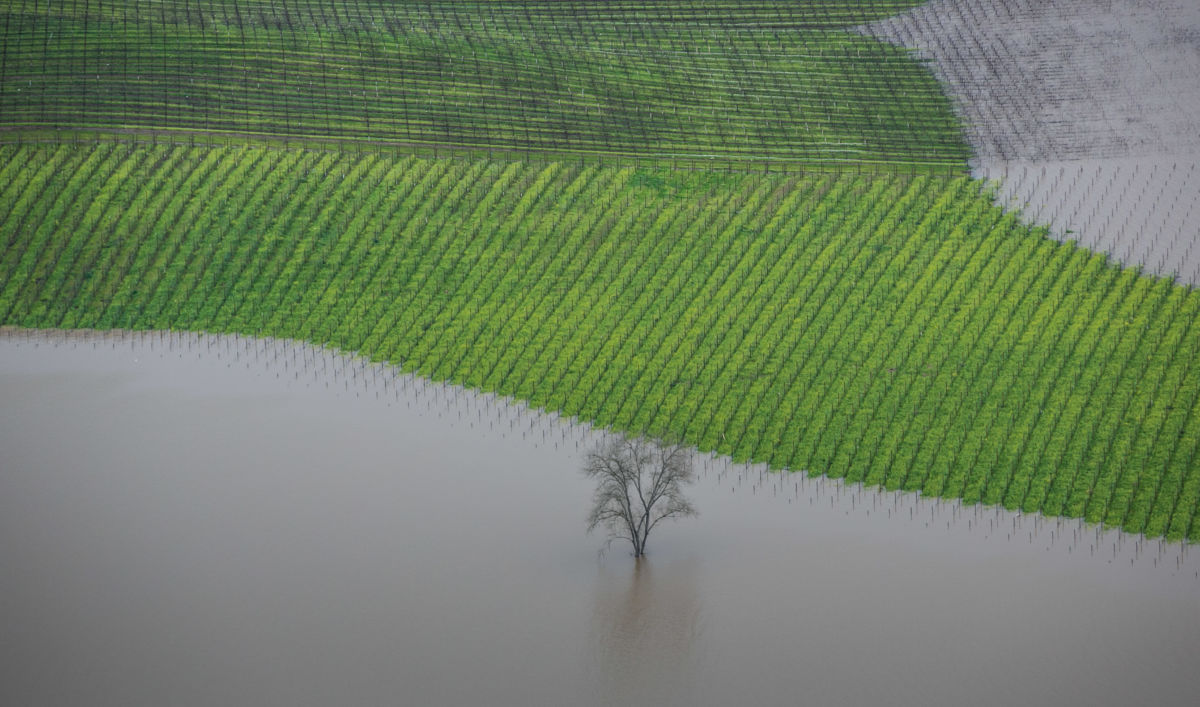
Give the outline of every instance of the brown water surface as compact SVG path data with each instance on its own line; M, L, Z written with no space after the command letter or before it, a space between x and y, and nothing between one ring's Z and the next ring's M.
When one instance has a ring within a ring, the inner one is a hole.
M590 490L578 467L593 433L495 398L426 383L325 352L284 342L177 335L50 334L9 331L0 339L0 705L441 705L628 704L767 705L1191 704L1200 645L1200 561L1195 552L1078 525L841 486L705 458L692 496L702 515L656 530L644 562L583 532Z

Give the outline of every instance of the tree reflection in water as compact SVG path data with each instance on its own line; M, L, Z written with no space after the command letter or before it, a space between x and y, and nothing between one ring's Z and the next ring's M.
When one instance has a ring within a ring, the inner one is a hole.
M697 648L702 631L703 610L696 586L698 571L697 562L690 558L666 562L643 557L632 563L601 564L598 572L590 634L591 671L597 683L595 694L603 695L610 704L689 704L695 701L690 691L699 666Z

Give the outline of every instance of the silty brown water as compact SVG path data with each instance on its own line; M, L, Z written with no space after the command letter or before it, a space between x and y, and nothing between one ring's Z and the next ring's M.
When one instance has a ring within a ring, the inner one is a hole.
M1191 672L1200 649L1200 563L1195 552L1078 525L880 493L703 458L692 496L702 515L655 531L644 562L583 532L590 491L578 468L594 433L494 398L431 384L323 351L283 342L167 334L52 334L9 331L0 337L0 567L0 703L40 705L221 704L225 705L530 704L908 704L1187 703L1193 695Z

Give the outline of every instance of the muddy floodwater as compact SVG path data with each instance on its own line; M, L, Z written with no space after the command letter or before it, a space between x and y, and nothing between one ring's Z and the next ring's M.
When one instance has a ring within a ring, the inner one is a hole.
M289 342L178 335L68 335L8 331L0 340L0 705L832 705L1193 704L1200 652L1200 551L1081 525L884 493L702 457L691 496L701 516L656 529L642 562L584 530L591 491L579 468L595 433L498 399L433 384Z

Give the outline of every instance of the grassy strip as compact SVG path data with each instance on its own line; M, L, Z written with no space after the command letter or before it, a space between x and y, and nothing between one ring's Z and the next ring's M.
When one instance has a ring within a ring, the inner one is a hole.
M1110 265L1104 257L1051 241L999 210L978 184L965 178L846 174L780 175L670 171L567 162L531 163L271 149L101 145L0 147L0 164L13 181L1 190L0 325L177 328L301 338L363 353L438 378L521 397L536 405L623 429L681 436L705 450L897 488L1098 521L1153 535L1197 539L1200 434L1200 293Z

